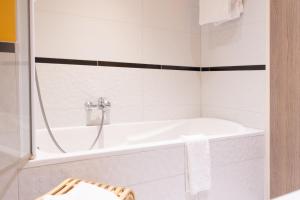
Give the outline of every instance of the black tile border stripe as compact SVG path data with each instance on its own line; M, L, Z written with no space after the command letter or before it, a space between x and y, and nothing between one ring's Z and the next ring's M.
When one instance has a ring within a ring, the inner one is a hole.
M119 62L107 61L85 60L70 59L52 58L40 57L36 57L35 60L36 63L60 64L73 65L86 65L93 66L108 67L131 68L150 69L169 70L192 71L201 71L205 72L216 71L246 71L263 70L267 69L265 65L253 65L233 66L229 66L207 67L199 67L183 66L163 65L153 64L133 63Z
M266 66L264 65L244 65L242 66L229 66L213 67L203 67L202 66L201 71L207 72L212 71L247 71L262 70L266 70Z
M174 70L195 71L200 71L200 67L179 66L163 65L153 64L133 63L120 62L106 61L98 61L82 60L70 59L52 58L40 57L36 57L35 60L36 63L58 64L75 65L88 65L92 66L111 67L130 68L151 69L157 69Z
M84 60L68 59L53 58L37 57L35 59L36 64L37 63L42 63L55 64L59 64L76 65L85 65L94 66L98 66L98 62L97 61L89 60Z
M98 61L98 66L107 67L112 67L129 68L134 68L151 69L161 69L161 65L148 64L132 63L117 62L103 61Z
M15 53L15 43L1 42L0 43L0 52L9 53Z
M165 70L175 70L190 71L201 71L201 68L200 67L196 67L182 66L174 66L166 65L162 65L162 69Z

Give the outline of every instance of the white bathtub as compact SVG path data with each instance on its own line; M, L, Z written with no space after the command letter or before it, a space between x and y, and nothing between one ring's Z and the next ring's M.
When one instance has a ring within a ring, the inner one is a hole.
M97 133L98 127L78 127L53 129L58 141L64 149L71 153L63 154L58 151L51 140L46 130L38 130L36 134L36 142L37 146L36 159L29 162L27 166L22 170L20 177L20 191L27 193L21 200L32 199L47 191L65 178L73 177L93 180L132 187L137 195L137 200L185 200L185 188L184 143L179 139L181 135L203 134L210 138L212 162L212 188L209 192L209 200L215 200L224 199L263 200L263 191L264 138L263 131L245 127L237 123L218 119L204 118L195 119L120 124L108 125L104 127L101 140L93 150L87 151ZM28 192L29 187L37 189Z
M109 125L104 126L102 136L92 153L116 151L129 151L133 149L142 148L172 144L176 144L181 143L180 136L185 135L203 134L212 139L219 139L231 137L253 135L258 134L262 134L261 130L254 129L245 127L240 124L224 120L209 118L199 118L195 119L178 120L170 121L165 121L133 123L129 123ZM87 151L98 132L98 127L93 126L89 127L77 127L59 128L53 129L56 138L61 146L68 152L73 153L62 156L63 157L77 155L76 152L88 154L92 152ZM39 160L47 157L52 157L56 158L60 152L51 140L51 139L46 129L41 130L37 130L36 134L37 154Z
M280 197L275 198L272 200L296 200L300 199L300 191L298 190L299 191L292 192L287 194Z

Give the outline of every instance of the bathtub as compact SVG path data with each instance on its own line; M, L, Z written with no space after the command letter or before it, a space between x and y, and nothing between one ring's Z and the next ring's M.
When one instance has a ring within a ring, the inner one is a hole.
M114 124L104 126L101 138L93 150L87 150L97 134L98 127L80 127L58 128L52 129L60 145L69 153L64 154L59 152L51 140L46 130L36 130L36 153L35 158L27 164L20 174L20 191L25 193L21 200L32 199L48 191L65 178L74 177L130 187L136 192L137 200L185 200L185 155L184 144L180 138L183 135L192 135L199 134L207 136L210 142L212 165L212 189L206 194L210 200L228 199L259 200L264 198L264 131L246 127L237 123L220 119L206 118L197 118L195 119L134 123ZM35 191L28 191L28 188L35 188Z
M280 197L275 198L272 200L295 200L300 199L300 191L298 190L299 191L295 191L287 194Z

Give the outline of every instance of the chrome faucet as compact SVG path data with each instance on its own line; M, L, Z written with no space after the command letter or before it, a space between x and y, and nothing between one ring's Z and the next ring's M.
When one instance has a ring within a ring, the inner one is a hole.
M108 98L100 97L97 102L98 103L93 103L95 102L89 101L85 102L85 106L86 110L93 110L97 109L105 111L109 110L111 107L111 102L106 99Z
M94 103L91 101L87 101L87 103L86 101L84 105L86 110L92 110L97 109L98 105Z
M111 107L111 102L106 99L107 98L101 97L98 99L98 106L100 110L106 111L110 109Z
M107 98L101 97L95 102L91 101L89 101L85 102L84 107L85 105L86 115L86 124L89 126L101 125L102 117L104 117L104 124L109 124L110 122L110 117L111 103Z

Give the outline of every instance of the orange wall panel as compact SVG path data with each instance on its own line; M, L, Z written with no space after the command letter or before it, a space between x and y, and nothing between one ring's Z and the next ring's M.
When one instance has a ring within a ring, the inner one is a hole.
M0 0L0 42L16 42L16 1L14 0Z

